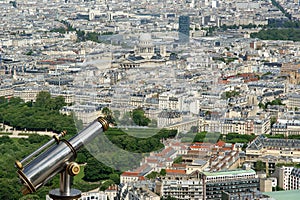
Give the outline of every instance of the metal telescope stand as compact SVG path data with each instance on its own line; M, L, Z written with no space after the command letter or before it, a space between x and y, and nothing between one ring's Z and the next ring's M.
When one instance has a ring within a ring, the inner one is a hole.
M58 189L59 188L50 191L49 194L50 198L51 198L54 200L78 200L81 196L81 192L80 190L71 188L71 176L74 176L78 174L80 170L80 168L78 164L74 162L73 162L69 164L68 165L64 171L60 173L60 188Z

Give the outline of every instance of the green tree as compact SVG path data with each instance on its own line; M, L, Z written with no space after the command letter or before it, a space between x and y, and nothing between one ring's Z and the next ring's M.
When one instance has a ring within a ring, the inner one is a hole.
M101 184L100 189L102 191L106 190L108 187L114 184L114 181L112 180L107 180Z
M158 173L162 176L165 176L166 174L166 169L161 169L160 173Z
M193 126L190 128L190 132L193 133L197 133L198 131L198 127L197 126Z
M108 107L104 107L102 110L102 114L104 114L106 116L113 114L112 113L111 111Z
M142 108L136 108L138 109L134 109L132 113L132 118L135 124L139 126L148 126L148 125L151 121L151 120L144 116L146 115L144 115L145 113Z
M270 120L271 128L273 125L274 124L277 122L277 117L271 117Z
M146 178L150 179L154 179L160 174L158 172L152 171L150 174L146 175Z
M42 91L38 93L36 99L35 105L36 107L45 108L48 106L51 100L51 94L47 91Z
M259 160L257 160L257 162L255 164L255 171L264 171L266 169L266 165L263 161Z
M193 142L203 142L206 136L207 132L200 132L199 134L198 132L194 138Z
M66 99L62 96L58 96L54 98L51 98L49 103L48 108L51 110L59 110L64 106L66 105L65 100Z
M285 190L277 185L276 187L272 187L272 191L281 191Z
M173 163L182 163L182 156L178 156L178 157L174 159Z
M87 164L84 169L84 174L85 174L83 178L85 181L89 181L91 182L108 179L110 174L113 172L113 169L109 167L108 167L93 157L91 157L87 162Z
M119 174L115 173L109 175L109 179L113 181L114 183L118 185L120 182L120 178Z
M115 124L115 120L112 115L112 111L107 107L105 107L102 109L102 113L105 117L109 123Z

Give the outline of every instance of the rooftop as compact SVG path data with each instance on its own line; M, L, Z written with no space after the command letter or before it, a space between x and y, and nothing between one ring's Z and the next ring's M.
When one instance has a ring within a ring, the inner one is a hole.
M229 176L240 175L244 174L253 173L255 174L255 171L251 169L249 170L233 170L227 171L211 172L203 172L203 174L205 174L207 176Z
M289 190L285 191L280 191L274 192L270 192L262 193L269 196L277 200L287 200L285 199L293 200L297 200L299 199L300 191L300 190Z

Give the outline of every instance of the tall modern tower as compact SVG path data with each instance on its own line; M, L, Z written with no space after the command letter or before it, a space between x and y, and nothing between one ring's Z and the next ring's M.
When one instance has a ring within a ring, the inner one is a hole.
M189 42L190 30L190 20L189 16L180 16L179 19L179 42L182 43L187 43Z

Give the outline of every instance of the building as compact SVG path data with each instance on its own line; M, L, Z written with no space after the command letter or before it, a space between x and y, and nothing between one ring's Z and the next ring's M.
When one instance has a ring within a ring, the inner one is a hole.
M128 194L129 194L128 197L129 195L129 200L160 200L160 196L151 191L147 188L132 188L132 192L131 189Z
M81 200L94 200L92 199L97 200L107 200L107 195L103 193L105 192L95 192L97 191L93 192L82 193L82 195L80 199Z
M159 200L160 198L160 196L153 192L157 191L156 190L156 185L154 181L148 181L142 180L144 181L138 181L130 183L123 183L119 184L117 194L115 199L120 200Z
M72 106L64 106L60 111L60 113L68 115L70 115L74 114L74 118L76 118L76 120L81 120L83 124L83 126L86 126L102 115L101 108L102 110L102 107L98 105L74 105Z
M161 196L166 197L171 196L181 200L188 199L197 200L195 199L202 200L210 199L217 200L221 200L224 192L228 195L234 198L229 199L239 199L238 197L242 197L241 199L254 199L253 196L257 197L258 193L259 185L259 179L254 170L250 169L243 170L235 170L215 172L203 172L195 171L190 174L186 174L185 170L167 170L167 174L165 177L161 177Z
M4 85L5 86L0 86L0 97L2 97L9 98L13 96L14 92L14 91L12 86L8 86Z
M120 183L124 183L125 184L135 182L142 180L144 180L146 175L147 175L153 171L153 169L149 164L145 163L133 171L127 171L123 172L120 176Z
M82 193L80 198L77 200L107 200L108 198L108 197L103 191L99 191L97 188L97 190L89 191L91 192L86 192ZM46 195L46 200L54 200L48 196L50 195Z
M290 174L289 178L289 182L288 187L289 185L289 190L299 190L300 188L300 169L298 168L293 168Z
M181 105L180 107L181 103L182 105L181 98L177 96L176 95L169 92L164 92L159 95L159 109L161 110L165 109L169 110L173 110L180 111L181 109Z
M123 172L120 176L120 183L128 183L135 182L141 179L142 177L143 179L142 175L139 174L141 173L135 172Z
M260 191L263 192L272 192L272 180L267 178L262 178L264 179L260 179Z
M288 98L287 105L288 109L295 110L296 110L300 109L300 94L298 93L290 93L289 95L288 93Z
M190 32L190 20L189 16L180 16L179 19L179 42L182 43L187 43L189 42Z
M28 88L22 87L23 88L19 87L21 88L15 88L14 91L14 97L18 97L24 100L24 102L31 102L29 101L35 102L36 100L36 96L37 98L38 93L42 91L42 88L30 87L26 87Z
M286 63L282 65L281 70L281 75L287 75L288 77L289 83L294 84L299 84L300 80L300 64Z
M118 187L115 183L115 185L112 185L108 187L105 191L105 195L106 194L108 199L111 200L112 200L116 199L117 195Z
M222 191L231 194L239 194L244 196L247 195L251 197L259 188L259 180L254 170L249 169L247 170L235 170L231 171L213 172L203 172L204 188L204 199L222 200Z
M299 198L299 194L300 190L292 190L290 191L276 191L263 193L263 194L269 196L264 199L265 200L286 200L284 199L293 200L298 200Z
M159 128L163 128L168 126L182 121L182 117L180 113L176 111L161 111L163 112L159 113L157 121L157 127Z
M166 197L170 196L180 200L188 199L195 200L202 200L203 198L203 182L201 178L201 174L197 171L187 175L184 170L168 170L167 172L167 176L163 177L162 176L161 185L161 196L166 198Z
M290 176L293 169L293 167L289 167L283 166L279 168L278 185L281 188L285 190L289 190L290 186L289 188L290 180Z
M251 142L251 143L246 149L246 160L249 161L255 162L259 159L269 164L273 163L273 165L277 163L278 162L288 162L288 161L292 162L293 159L298 158L300 157L300 152L299 150L300 146L300 142L299 140L289 139L282 139L268 138L262 135L261 135Z
M71 91L50 91L52 97L54 97L63 96L65 100L65 103L69 105L69 104L73 104L75 101L75 94Z
M277 174L278 176L278 186L285 190L299 190L300 188L300 168L283 166L279 168L277 168L279 173Z
M186 132L190 131L192 127L197 127L197 131L199 129L200 119L196 118L196 120L194 117L193 119L183 120L165 127L166 129L177 130L178 133L182 132Z
M281 134L285 135L286 137L290 135L300 135L300 120L288 120L278 119L276 123L272 125L272 135Z

